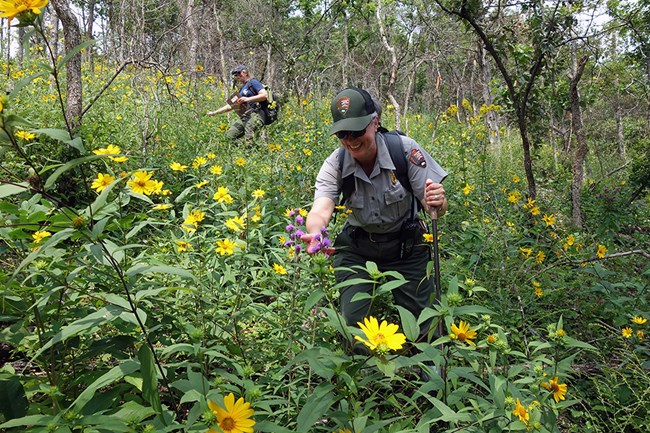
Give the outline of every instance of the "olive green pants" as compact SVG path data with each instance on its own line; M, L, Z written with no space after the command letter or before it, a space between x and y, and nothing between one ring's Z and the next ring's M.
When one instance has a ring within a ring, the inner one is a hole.
M245 136L246 143L253 143L257 132L264 126L264 120L262 112L252 111L254 112L247 113L233 123L227 132L227 135L230 140L235 140Z

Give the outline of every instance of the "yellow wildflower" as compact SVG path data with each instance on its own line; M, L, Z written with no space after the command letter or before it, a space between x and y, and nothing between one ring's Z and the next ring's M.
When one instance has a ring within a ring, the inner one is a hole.
M406 340L405 335L398 332L399 328L397 324L390 324L384 320L379 324L378 320L371 316L364 319L364 323L358 322L357 324L365 334L366 340L359 336L355 336L356 340L361 342L371 349L384 353L390 350L396 350L401 349Z
M97 178L91 183L91 188L97 190L95 191L100 192L107 188L115 179L114 177L109 174L98 173Z
M625 326L627 327L622 328L621 332L623 337L628 338L629 338L632 336L633 332L632 328L628 327L630 326Z
M476 332L470 328L470 324L461 320L457 327L455 323L451 325L451 329L450 338L462 342L466 342L471 345L475 344L471 341L476 338L477 334Z
M32 236L34 243L38 244L39 243L44 239L52 235L49 231L41 231L39 230L32 234Z
M547 390L552 392L556 403L559 403L560 400L564 400L567 392L567 384L560 384L557 375L547 383L542 381L541 386Z

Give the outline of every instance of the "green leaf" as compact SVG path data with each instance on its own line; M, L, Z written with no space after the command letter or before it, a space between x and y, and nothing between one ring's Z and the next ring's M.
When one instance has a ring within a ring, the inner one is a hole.
M455 276L449 281L448 292L447 290L447 295L452 294L457 294L458 292L458 278L459 277Z
M76 55L82 50L95 44L95 39L90 39L83 42L71 49L64 58L60 60L57 64L57 69L62 69L69 60Z
M297 418L297 423L296 432L307 432L311 430L317 420L323 418L326 412L336 401L333 391L335 387L329 383L322 383L316 387L313 393L309 398L301 410Z
M122 420L116 418L112 415L95 414L93 414L84 416L79 422L80 425L85 426L94 426L98 427L97 429L87 428L82 431L101 431L115 433L126 433L134 431L129 425L134 421L130 420Z
M45 183L44 188L46 190L52 188L52 187L61 175L67 171L72 169L79 165L102 158L102 155L92 155L75 159L66 163L58 168L53 174L49 176Z
M95 201L91 204L89 208L86 208L85 213L89 218L94 215L98 213L99 210L103 208L107 201L108 196L113 189L122 181L126 179L126 177L122 178L118 178L109 185L103 190L101 192Z
M38 257L42 254L43 250L49 247L57 244L61 241L69 238L76 231L73 229L64 229L54 234L45 241L38 250L32 251L19 265L14 272L13 277L19 274L21 270L32 262Z
M26 415L29 404L25 395L25 392L22 384L16 376L4 379L0 379L0 409L6 420L9 420L25 416Z
M417 319L415 317L411 312L404 308L400 306L396 306L399 312L402 326L405 334L409 341L416 341L419 337L420 333L420 329L417 323Z
M334 290L344 288L349 286L363 284L373 284L376 282L370 279L357 278L353 278L348 280L342 281L333 286Z
M71 137L69 132L67 130L51 128L45 128L41 129L32 130L31 132L45 135L53 139L69 145L70 146L78 150L79 152L84 153L85 151L81 137ZM101 156L99 155L92 155L95 156Z
M36 78L49 75L52 69L48 67L48 69L31 75L24 78L14 84L13 89L9 95L9 99L14 99L20 92L24 87L28 85Z
M580 341L573 338L572 337L564 336L563 339L567 346L572 347L581 348L589 350L595 351L599 350L597 348L585 342Z
M281 433L295 433L294 430L288 429L285 427L275 424L268 420L263 420L256 423L254 427L257 432Z
M388 377L392 377L395 375L396 365L394 361L388 360L384 358L375 358L377 368L382 372Z
M147 344L143 344L138 353L138 358L140 362L140 369L143 380L143 396L152 406L156 413L162 414L162 407L158 387L158 383L154 358L152 352Z
M68 407L78 413L83 409L83 408L92 398L97 390L107 386L123 378L125 375L130 374L138 370L141 364L132 360L128 360L123 363L113 368L96 380L82 392L72 404Z
M9 196L19 194L26 191L29 191L29 183L25 182L14 184L4 184L0 185L0 198L8 197Z
M124 310L118 307L111 305L107 305L107 306L83 318L79 319L64 327L57 333L40 349L36 353L32 359L34 359L41 355L44 351L56 344L64 341L70 337L89 332L92 332L95 328L101 324L109 323L117 318Z
M468 414L463 414L457 413L444 403L440 400L434 397L428 397L429 401L431 401L437 410L440 411L441 415L432 421L458 422L464 422L471 421L472 417Z
M377 294L380 295L385 293L389 293L396 288L397 288L407 283L408 282L404 279L401 279L397 280L391 280L379 286L377 290Z
M311 293L308 298L305 302L305 304L303 308L303 312L307 312L311 310L311 308L315 305L325 296L325 292L321 291L323 290L318 289Z
M492 315L496 313L488 308L477 305L465 305L467 306L462 306L455 308L454 313L455 316L471 315L488 314Z
M166 274L172 274L181 276L181 277L193 280L196 278L191 272L185 269L169 266L153 266L147 265L139 264L132 267L126 271L126 275L130 277L141 274L152 273L158 272Z
M55 418L54 416L46 415L30 415L10 420L0 425L0 429L5 429L14 427L25 426L45 426L51 423Z
M338 330L341 335L347 337L345 338L350 338L351 335L346 326L345 321L341 315L337 312L330 308L323 308L323 310L326 314L328 318L328 323L336 329Z

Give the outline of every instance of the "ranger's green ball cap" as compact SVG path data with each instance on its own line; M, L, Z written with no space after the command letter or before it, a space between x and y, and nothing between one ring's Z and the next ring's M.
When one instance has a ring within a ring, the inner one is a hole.
M370 95L365 90L357 88L347 88L337 94L333 99L331 103L331 110L333 122L330 128L330 136L340 131L360 131L366 128L373 118L375 111L375 105Z

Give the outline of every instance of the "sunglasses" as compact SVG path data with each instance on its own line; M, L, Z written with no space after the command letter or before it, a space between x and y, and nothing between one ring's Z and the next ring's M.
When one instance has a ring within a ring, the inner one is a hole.
M366 132L367 127L360 131L340 131L335 133L336 137L339 139L343 139L347 137L351 139L359 138L359 137L363 136Z

